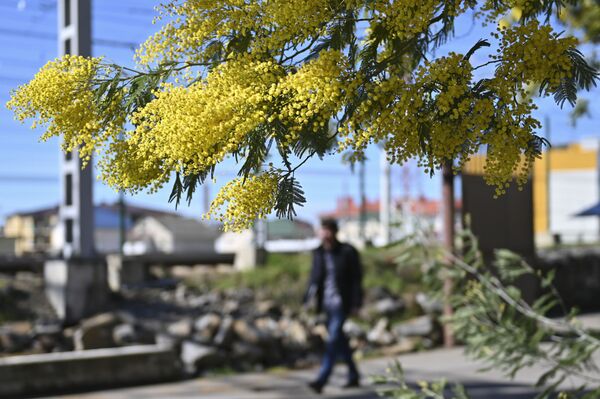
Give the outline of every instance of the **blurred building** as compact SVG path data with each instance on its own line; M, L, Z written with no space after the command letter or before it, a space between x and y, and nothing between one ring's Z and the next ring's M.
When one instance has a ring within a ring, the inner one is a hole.
M494 194L494 189L481 187L465 194L465 186L473 187L472 177L479 176L479 183L483 184L485 156L475 156L465 166L463 173L463 200L467 201L465 195L472 196L468 193L479 193L470 202L470 212L479 212L485 220L484 225L494 226L497 236L501 223L506 228L513 220L515 225L504 233L505 240L495 240L495 247L507 247L505 241L510 238L517 242L525 242L524 238L517 238L522 232L528 232L536 246L541 247L560 243L571 244L600 242L600 217L579 217L578 213L597 204L600 200L599 143L598 139L587 139L582 141L562 146L554 146L547 151L535 162L531 178L524 188L523 194L518 193L514 184L505 195L496 200L489 200ZM525 219L529 220L527 227L521 223ZM522 195L529 196L528 200Z
M194 219L181 217L173 215L144 216L136 222L129 232L124 248L124 253L133 255L159 253L170 254L186 254L215 252L215 241L220 234L219 230L215 227Z
M4 236L14 240L14 251L17 256L32 254L39 254L51 256L58 255L63 245L65 236L60 230L58 211L58 205L31 211L19 212L9 215L5 221ZM96 249L97 253L106 253L119 252L120 238L120 207L118 203L109 204L102 203L94 207L94 218L95 228L94 232ZM173 213L127 204L125 204L125 217L124 224L126 229L131 228L135 222L144 217L151 216L174 215Z
M298 219L291 220L287 219L273 219L264 222L265 233L264 248L267 252L293 253L306 251L314 249L319 243L312 225L308 222ZM257 232L258 228L246 230L238 233L234 232L226 232L220 235L216 243L216 250L221 253L236 253L245 248L253 248L261 245Z
M16 242L15 238L5 236L3 227L0 227L0 257L11 257L15 256Z
M348 242L356 246L361 247L368 243L378 246L385 242L382 236L382 228L380 220L380 200L366 201L364 215L361 215L361 206L355 202L352 197L342 197L337 200L336 208L332 211L320 214L320 219L331 218L337 219L339 226L339 232L338 237L341 241ZM405 197L393 200L390 209L390 241L393 242L416 232L425 232L440 236L442 229L442 205L440 200L427 198L423 196L415 198ZM455 206L457 211L457 221L460 221L461 202L457 201ZM362 224L364 219L364 233Z
M581 243L598 242L600 238L600 219L596 217L580 217L574 216L579 212L600 202L599 143L598 139L588 139L564 146L554 146L535 162L533 176L534 220L534 226L536 245L542 246L554 243Z
M52 231L58 224L58 205L51 207L30 211L14 213L8 216L5 221L4 233L6 237L14 239L15 243L15 248L14 252L18 256L29 254L50 254L53 248L52 235Z

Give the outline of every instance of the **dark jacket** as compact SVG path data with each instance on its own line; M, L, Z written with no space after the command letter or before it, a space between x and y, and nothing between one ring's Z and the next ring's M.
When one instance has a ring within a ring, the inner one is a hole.
M359 254L355 248L348 244L340 243L338 241L332 249L334 259L335 279L342 302L343 309L347 313L362 306L363 297L362 282L362 267ZM316 302L316 311L321 313L323 306L323 301L325 280L327 271L325 260L325 249L321 246L313 251L313 259L308 288L304 298L305 303L314 299Z

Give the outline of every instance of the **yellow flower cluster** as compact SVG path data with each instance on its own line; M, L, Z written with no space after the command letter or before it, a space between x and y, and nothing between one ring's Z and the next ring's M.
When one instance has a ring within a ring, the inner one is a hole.
M100 171L100 178L111 187L120 190L126 190L131 193L135 193L143 189L147 189L151 193L155 192L168 182L173 170L166 166L163 160L157 157L151 146L148 142L141 144L141 138L137 136L133 136L126 139L118 139L110 143L102 158L99 159L98 164ZM159 151L158 146L153 149Z
M107 108L101 111L94 99L94 95L91 89L96 75L101 73L101 58L88 58L80 56L65 55L64 57L49 62L43 66L30 82L13 91L7 107L15 113L15 118L22 122L28 119L35 119L31 127L46 126L42 141L54 136L62 136L63 140L62 146L66 152L78 148L82 159L87 162L96 148L120 132L125 121L125 116L120 113L119 103L121 97L119 93L112 99Z
M264 2L264 7L262 25L269 32L259 42L259 46L265 50L274 49L279 49L288 42L297 45L304 43L308 39L314 37L318 34L323 32L324 25L334 16L334 9L329 5L325 5L323 0L270 0Z
M457 160L455 168L458 172L467 160L483 146L487 147L486 180L497 187L497 194L502 194L516 172L519 183L524 183L527 179L534 156L529 145L533 134L539 127L539 122L530 115L535 106L530 100L516 98L515 87L498 78L491 79L487 84L487 90L496 96L484 96L472 90L472 66L462 55L451 53L446 57L442 57L417 69L413 82L408 83L401 73L393 74L387 79L375 83L369 88L370 98L363 103L353 118L340 131L343 141L339 147L340 151L351 149L355 158L359 157L371 142L383 142L391 162L403 163L414 157L428 171L441 167L447 159Z
M449 15L456 16L464 12L468 7L463 0L458 0L441 2L438 0L424 0L420 1L406 0L394 0L392 1L380 0L372 2L369 6L375 14L377 23L381 22L386 29L396 38L403 39L409 38L426 31L430 25L435 14L440 10L443 2Z
M209 45L234 34L238 36L253 35L252 51L259 54L278 52L287 44L300 45L310 38L324 32L326 23L333 17L335 10L330 6L324 6L322 0L280 0L258 1L228 0L196 0L180 3L173 3L163 7L165 11L161 17L170 19L163 28L145 42L137 52L138 62L143 65L164 61L207 62L214 54L214 48Z
M403 39L411 37L426 30L439 2L438 0L425 0L417 2L410 0L402 0L388 1L380 0L373 3L373 8L376 14L383 24L386 29L399 39Z
M281 104L280 109L269 117L269 123L278 118L290 130L284 141L290 143L298 138L298 133L305 129L316 132L328 125L329 120L337 113L345 100L345 93L353 89L352 83L347 82L346 70L348 66L346 58L341 52L332 50L322 52L319 58L305 64L294 73L290 73L277 84L270 89L269 94L274 97L280 99Z
M143 65L164 61L195 62L206 62L213 54L212 50L205 51L209 42L218 41L233 31L243 34L257 27L260 19L260 4L254 1L232 0L193 0L195 1L171 2L162 7L163 12L158 19L166 19L170 20L159 31L148 39L136 52L138 62Z
M131 117L136 129L127 133L127 146L144 155L139 159L141 166L126 157L114 157L104 170L103 179L113 186L134 191L144 188L166 172L175 171L186 173L199 173L208 169L220 162L229 154L238 150L250 131L266 121L270 109L267 92L283 74L283 70L271 61L255 61L247 55L227 62L214 69L204 80L185 87L168 84L155 93L156 98Z
M488 100L475 101L469 93L472 67L461 55L452 53L418 69L413 83L407 83L402 75L398 73L385 80L375 83L369 91L371 95L367 101L362 104L355 116L341 131L344 141L340 149L352 148L358 155L372 142L384 141L390 158L395 162L402 163L415 156L428 168L438 167L447 159L474 151L475 145L466 151L464 144L470 141L475 142L478 136L489 124L493 110L493 104Z
M275 205L279 176L275 171L268 171L257 175L251 176L246 179L241 177L233 180L223 186L211 204L209 212L204 216L207 218L214 218L223 223L225 231L240 231L251 226L257 218L262 219L266 218L273 209Z
M503 77L508 81L520 84L548 82L547 90L552 92L556 89L563 78L571 76L572 65L566 50L575 48L578 43L577 39L571 36L558 39L551 26L547 25L540 26L537 20L532 20L528 23L501 30L501 39L498 54L492 58L503 60L496 74Z

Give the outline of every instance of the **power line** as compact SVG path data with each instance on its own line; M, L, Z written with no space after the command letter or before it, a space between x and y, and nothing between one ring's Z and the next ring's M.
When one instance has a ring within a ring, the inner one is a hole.
M57 40L57 35L52 33L40 32L19 29L5 28L0 28L0 34L15 36L27 37L45 40Z
M0 28L0 35L2 34L11 36L15 36L26 37L35 39L57 41L57 36L51 33L31 31L25 30L6 28ZM139 45L139 43L116 40L110 39L100 38L96 38L92 40L92 44L109 47L133 49L137 48Z
M31 175L4 175L0 174L0 182L17 183L27 183L31 182L48 183L55 183L59 181L59 178L56 176L43 176L37 175L39 176Z

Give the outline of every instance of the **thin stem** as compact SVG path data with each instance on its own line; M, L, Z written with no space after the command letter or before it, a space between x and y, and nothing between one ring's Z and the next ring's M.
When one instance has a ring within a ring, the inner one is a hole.
M497 59L499 60L493 60L480 65L473 68L473 70L477 70L478 69L486 66L491 64L498 63L502 62L504 60L500 59Z

